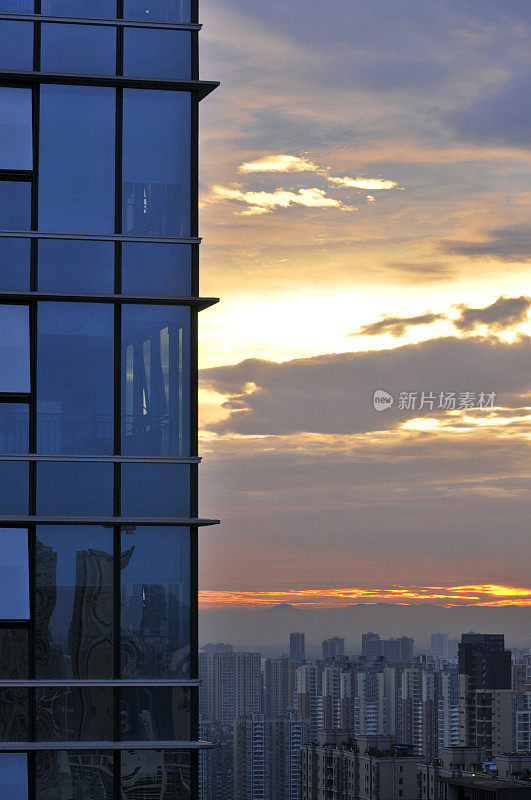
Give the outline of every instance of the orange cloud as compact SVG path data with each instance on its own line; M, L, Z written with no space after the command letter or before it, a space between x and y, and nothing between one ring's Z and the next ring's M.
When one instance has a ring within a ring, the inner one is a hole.
M308 171L317 172L320 168L315 164L305 157L301 157L283 154L266 156L257 160L241 164L237 170L241 173L264 172L276 171L274 172L303 172Z
M240 188L235 188L220 186L213 186L210 195L215 199L235 200L246 204L247 208L239 213L246 215L252 215L270 213L276 208L286 208L292 205L298 205L312 208L336 208L342 210L354 210L337 199L328 197L325 191L317 188L302 188L297 191L290 191L279 188L271 192L261 191L244 191Z

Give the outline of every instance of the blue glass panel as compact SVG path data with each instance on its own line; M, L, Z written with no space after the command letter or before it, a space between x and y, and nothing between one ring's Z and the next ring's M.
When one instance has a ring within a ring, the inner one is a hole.
M7 291L28 291L30 288L30 252L31 244L29 239L5 238L0 238L0 289Z
M25 88L0 86L0 169L15 170L31 170L33 161L32 150L32 103L31 90Z
M191 737L191 727L190 723L191 709L191 690L183 687L124 687L121 691L121 705L120 712L122 741L189 741Z
M29 435L29 405L20 403L0 403L0 454L21 454L28 453Z
M0 180L0 230L27 231L31 229L31 182Z
M115 800L113 781L113 750L99 751L86 750L65 751L54 751L46 750L36 752L36 791L35 800L59 800L59 798L72 798L82 800Z
M124 28L124 75L136 77L159 78L182 80L191 80L191 33L187 31L177 31L160 29L140 28Z
M126 305L122 310L122 450L127 455L162 456L179 456L188 455L190 422L190 384L189 343L190 309L185 307Z
M190 465L184 464L123 463L122 468L122 501L122 516L137 517L190 517Z
M113 454L113 399L114 383L113 328L114 310L110 304L61 303L40 303L38 311L37 364L37 447L39 453L78 454Z
M87 463L67 462L39 462L37 466L37 514L55 516L113 516L113 464L92 462Z
M190 22L190 0L124 0L124 18L131 20L183 23Z
M123 161L123 233L133 235L168 236L188 236L190 232L190 163L191 159L190 138L191 101L189 93L138 89L126 89L124 93Z
M28 779L27 756L25 753L2 753L0 756L0 795L11 800L28 800Z
M42 42L41 47L41 71L108 75L116 73L116 32L114 28L107 26L84 25L78 24L42 24L41 29Z
M122 244L122 290L124 294L139 295L186 297L190 296L191 290L191 246L176 244L159 244L135 242Z
M116 0L41 0L41 14L48 15L83 18L91 18L112 19L116 17Z
M42 85L40 104L39 224L40 230L83 233L114 233L114 217L115 89L102 87Z
M26 528L0 528L0 585L3 589L0 593L0 620L26 620L30 619L29 604L29 575L28 552L28 533ZM27 465L23 465L27 470Z
M0 461L0 515L28 515L29 474L28 465L26 462L10 462Z
M34 13L34 0L0 0L0 13Z
M122 531L121 631L122 677L185 678L189 675L190 641L190 533L188 528L145 526Z
M113 740L114 726L113 712L114 712L113 692L112 688L94 687L53 687L36 690L36 740L41 742L98 741ZM78 780L75 788L80 789L85 781ZM80 796L77 792L72 797Z
M113 530L95 526L37 526L36 561L36 673L38 678L111 678L113 673Z
M22 70L33 71L33 22L6 20L0 21L0 69L5 70Z
M29 675L28 663L29 657L29 632L28 627L4 627L0 629L0 679L5 680L28 679Z
M0 305L0 392L21 392L26 393L30 391L30 363L29 340L29 310L27 306L9 305Z
M112 294L114 290L114 246L113 242L81 241L46 239L39 241L38 256L38 286L40 291L75 293L97 293Z

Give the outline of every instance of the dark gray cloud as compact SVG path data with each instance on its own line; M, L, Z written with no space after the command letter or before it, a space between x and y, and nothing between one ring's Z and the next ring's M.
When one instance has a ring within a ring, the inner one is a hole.
M462 304L457 306L460 311L460 317L453 322L458 329L465 331L473 330L477 325L486 325L495 330L501 330L526 320L528 311L531 305L531 298L523 295L516 298L499 297L494 303L483 308L476 308L468 307Z
M492 229L486 232L487 240L477 241L447 240L441 243L440 249L447 254L462 255L473 257L495 257L502 260L511 261L527 261L531 259L531 240L529 224L518 224L510 226Z
M401 317L391 316L385 317L379 321L362 326L358 332L351 334L352 336L363 335L377 335L385 333L389 333L393 336L400 337L404 335L408 327L422 325L426 325L445 318L445 314L425 313L426 314L410 317Z

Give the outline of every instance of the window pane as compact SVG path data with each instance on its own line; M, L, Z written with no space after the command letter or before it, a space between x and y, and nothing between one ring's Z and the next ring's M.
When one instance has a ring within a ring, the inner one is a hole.
M27 462L14 462L0 461L0 507L2 515L24 515L28 515L29 471Z
M6 291L28 291L30 287L30 239L5 238L0 238L0 289Z
M122 516L137 517L190 517L190 466L182 464L124 463L122 467Z
M113 464L103 463L41 462L37 464L37 514L55 516L99 516L113 516Z
M28 689L20 687L11 687L7 688L0 688L0 742L18 742L27 741L29 725L28 724L29 716Z
M25 628L0 628L0 679L5 680L24 679L28 679L29 631Z
M110 242L86 241L76 241L48 239L39 241L38 286L40 291L61 292L69 293L84 292L111 294L114 292L114 244Z
M113 714L114 710L113 692L112 688L92 687L54 687L37 689L36 694L36 739L41 742L62 741L94 741L113 740L114 726Z
M187 80L191 79L191 33L187 31L176 31L160 29L124 28L124 75L136 77L161 78Z
M0 21L0 69L7 70L33 70L33 22L6 20Z
M116 17L116 0L41 0L41 13L45 15L52 15L69 17L88 18L98 18L107 19Z
M38 354L37 389L38 393L37 424L37 445L39 453L80 454L111 454L113 450L113 403L114 381L113 326L114 312L111 304L63 303L45 303L39 303L37 344Z
M122 445L123 453L131 455L180 456L188 454L189 445L189 308L180 307L131 305L123 307L122 314Z
M174 527L146 527L122 531L121 635L122 677L186 678L189 674L190 640L190 534L189 529Z
M134 20L181 23L185 23L190 21L190 0L124 0L124 18Z
M42 24L41 29L42 42L41 47L41 67L42 71L55 72L101 74L116 74L116 31L113 27L75 24L59 24Z
M191 246L178 244L158 244L138 242L133 243L129 242L122 245L122 290L123 294L140 295L186 297L191 295Z
M23 181L0 180L0 230L13 231L27 231L31 230L31 182Z
M123 797L129 800L145 800L146 796L145 790L148 785L155 798L177 798L181 800L191 800L191 761L189 751L147 750L127 750L121 752L121 785Z
M0 795L11 800L28 800L28 780L27 755L23 753L2 753L0 756Z
M0 454L21 454L28 453L29 449L29 405L20 403L0 403Z
M175 687L123 687L121 691L121 703L120 712L122 741L157 741L190 740L191 733L190 720L190 699L191 692L189 688Z
M29 323L29 310L27 306L7 305L0 305L0 392L30 392Z
M114 233L114 213L115 89L101 87L42 85L41 89L39 195L39 222L41 230L84 233Z
M0 87L0 169L17 170L32 170L32 102L30 89L14 87Z
M123 180L123 232L130 235L187 236L190 232L190 114L191 102L189 93L168 91L127 89L124 93Z
M0 13L34 13L34 0L0 0Z
M0 528L0 585L3 589L0 593L0 620L29 620L29 576L28 553L28 533L26 528Z
M49 751L36 752L36 800L58 800L64 798L73 798L81 800L115 800L113 780L113 751Z
M113 530L95 526L37 526L36 560L36 672L38 678L111 678L113 673Z

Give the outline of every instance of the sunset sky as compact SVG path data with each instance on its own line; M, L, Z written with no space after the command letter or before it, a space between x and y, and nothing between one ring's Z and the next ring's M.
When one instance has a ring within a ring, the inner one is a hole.
M221 517L222 526L201 531L200 583L204 606L292 603L304 606L334 606L357 602L531 605L529 558L531 391L531 250L529 235L530 111L529 0L269 0L201 0L201 77L221 80L221 87L201 104L201 171L202 295L221 296L221 304L201 314L201 515ZM494 408L459 408L465 392L495 396ZM373 391L383 389L396 398L391 409L374 411ZM399 392L416 393L415 408L399 408ZM456 408L439 408L440 394L456 393Z

